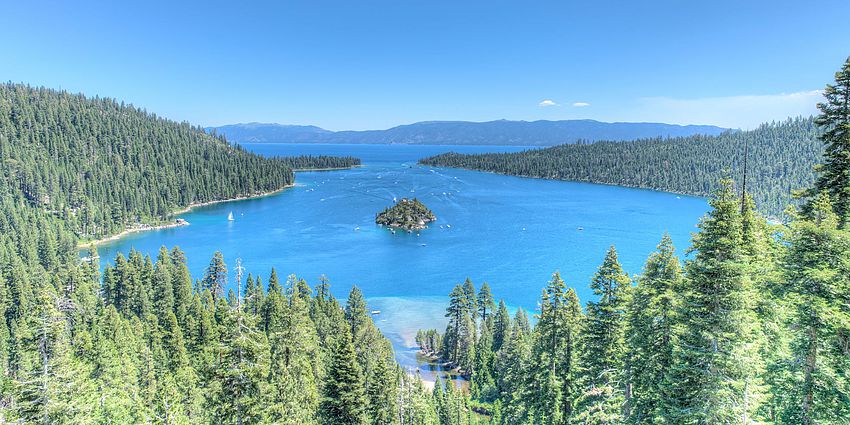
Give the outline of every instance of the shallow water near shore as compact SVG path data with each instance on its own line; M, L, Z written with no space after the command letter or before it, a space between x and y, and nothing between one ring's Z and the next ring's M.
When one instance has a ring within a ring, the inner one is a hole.
M199 207L181 216L192 225L133 234L98 246L102 265L133 248L154 257L160 246L178 246L186 252L192 276L200 278L214 251L221 250L230 266L240 257L247 271L266 280L273 266L282 277L294 273L314 286L320 274L329 277L334 295L343 300L353 284L359 286L367 296L370 310L381 310L373 318L393 344L400 363L413 372L419 367L426 379L434 373L416 357L414 338L418 328L444 328L446 299L453 286L469 276L477 286L486 280L497 298L503 298L509 305L535 311L541 290L556 269L584 302L593 296L587 285L609 246L615 244L625 271L636 275L666 230L682 254L698 220L708 209L705 199L653 191L591 184L520 178L479 172L418 166L417 159L448 151L468 152L513 151L525 149L517 147L245 144L248 149L267 156L313 154L360 156L364 166L349 170L297 172L296 186L271 196ZM374 224L375 214L402 197L417 197L436 214L438 220L420 232L394 234ZM226 220L231 211L235 220Z

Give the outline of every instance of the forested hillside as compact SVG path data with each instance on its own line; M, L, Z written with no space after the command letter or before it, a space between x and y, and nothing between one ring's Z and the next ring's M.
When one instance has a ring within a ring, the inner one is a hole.
M100 126L86 141L97 148L87 158L106 156L113 164L73 157L67 162L138 170L136 183L154 180L155 169L121 161L172 161L135 148L133 134L144 135L146 130L123 126L160 122L142 112L103 101L7 84L6 99L29 98L26 109L7 99L3 112L15 126L3 125L3 157L17 172L6 172L0 212L0 423L79 424L180 424L467 425L475 423L581 425L646 424L849 424L850 414L850 161L850 58L827 90L816 123L823 148L822 164L789 225L770 225L728 179L720 180L683 265L665 236L634 283L611 247L590 284L596 297L584 306L557 272L542 293L534 327L522 309L511 319L484 284L478 291L469 280L451 293L445 332L425 331L416 338L430 354L437 354L471 380L468 394L438 381L432 392L393 363L389 344L376 328L360 291L353 287L343 308L330 294L328 281L322 278L313 288L293 275L282 283L273 269L266 280L244 273L238 259L228 266L219 252L214 255L202 279L193 283L181 250L162 248L156 258L119 254L100 276L96 251L80 262L74 244L77 238L54 208L71 209L60 202L78 168L64 166L63 136ZM274 171L284 183L290 172L284 161L263 160L214 140L204 141L209 150L187 159L213 167L208 158L228 157ZM122 175L91 173L113 179L85 186L76 192L84 204L101 205L109 185L126 184ZM88 114L53 120L67 103L89 104ZM232 174L200 174L191 178L231 181ZM128 187L111 189L133 200L132 192L149 188ZM217 168L244 177L258 171ZM164 121L176 137L184 126ZM185 163L176 173L202 172ZM131 211L140 198L112 211ZM221 183L206 182L209 197ZM99 121L120 111L123 119ZM147 147L166 144L156 137ZM12 140L35 152L25 153ZM812 121L792 121L803 128ZM168 191L158 195L170 202Z
M321 281L314 296L304 281L291 277L284 284L273 272L266 283L229 271L220 254L214 257L204 279L193 284L181 250L164 248L154 260L135 252L115 258L100 277L97 254L93 251L82 264L75 246L79 236L114 232L135 221L163 219L172 209L193 203L275 190L292 182L292 169L336 168L360 164L356 158L308 157L264 159L209 136L188 125L174 123L107 99L92 99L55 91L5 84L0 101L0 150L4 163L0 224L0 422L81 424L86 423L314 423L345 416L359 424L377 418L401 418L410 423L436 420L430 393L395 365L390 344L375 328L360 290L353 289L345 309L330 295L328 281ZM242 297L223 291L229 279L236 279Z
M706 196L716 190L719 179L727 174L737 181L742 182L744 153L747 149L747 192L752 194L759 209L777 217L792 200L792 191L809 187L814 181L814 166L820 159L822 145L817 139L819 132L812 118L795 118L779 123L765 124L752 131L723 133L717 136L699 136L647 139L630 142L598 142L591 144L562 145L544 149L512 153L466 154L448 153L420 160L420 164L472 169L520 176L600 183L653 189L702 196Z
M28 204L63 220L66 227L84 238L94 238L118 232L135 223L163 220L174 210L196 203L262 193L279 189L293 182L292 166L299 168L342 167L358 163L354 158L328 158L268 159L255 155L186 123L177 123L108 98L92 98L48 89L8 83L0 85L0 158L3 164L0 191L7 199Z

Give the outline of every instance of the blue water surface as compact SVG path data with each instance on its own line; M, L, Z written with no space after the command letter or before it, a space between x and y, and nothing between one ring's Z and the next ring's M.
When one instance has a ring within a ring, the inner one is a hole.
M315 284L320 274L329 277L335 295L342 299L355 284L369 297L370 309L382 310L375 321L393 342L401 363L412 368L417 364L411 348L417 328L445 327L444 311L446 296L454 285L469 277L477 286L487 281L496 295L511 306L535 310L542 288L556 270L575 289L583 302L593 297L587 285L609 246L615 245L625 271L636 275L665 232L669 232L680 251L685 251L699 218L707 211L706 199L661 192L601 185L522 178L464 170L418 166L417 159L444 152L499 152L523 150L518 147L474 147L444 146L245 144L248 149L266 156L311 154L350 155L363 159L363 166L351 170L302 172L296 174L296 186L273 196L201 207L180 216L190 222L189 226L135 234L99 247L102 263L112 260L118 252L126 253L133 248L154 257L161 246L178 246L185 251L193 277L200 278L214 251L221 250L230 266L238 256L247 271L266 279L273 266L282 277L293 273ZM375 214L402 197L418 197L438 216L428 229L412 233L392 232L374 224ZM235 221L226 220L231 211Z

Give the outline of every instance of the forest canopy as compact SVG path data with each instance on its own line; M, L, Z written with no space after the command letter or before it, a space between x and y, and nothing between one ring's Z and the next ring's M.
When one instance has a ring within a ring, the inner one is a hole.
M747 192L751 194L760 210L772 216L779 216L787 205L793 202L792 193L810 186L815 181L814 166L820 159L822 145L818 140L819 131L812 118L796 118L781 122L767 123L752 131L730 131L717 136L698 136L646 139L629 142L604 142L571 144L514 153L461 154L447 153L419 160L424 165L462 168L528 177L590 182L651 189L708 197L718 187L718 181L723 177L731 177L742 184L745 153L747 158Z

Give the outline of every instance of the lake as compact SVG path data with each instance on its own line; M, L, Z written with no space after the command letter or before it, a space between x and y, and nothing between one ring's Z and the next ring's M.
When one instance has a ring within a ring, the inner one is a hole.
M361 158L364 166L349 170L296 173L296 186L273 196L200 207L182 215L191 225L136 234L98 247L103 264L133 248L154 257L161 245L184 249L192 275L200 279L214 252L220 249L232 271L236 258L241 258L246 271L267 280L272 266L282 278L293 273L314 285L323 273L330 279L333 294L343 302L352 285L360 287L368 298L369 308L382 311L374 320L393 343L400 363L411 369L418 367L413 341L417 328L445 328L444 308L452 287L469 276L477 286L488 281L495 296L512 306L536 311L539 294L553 272L558 270L568 285L574 287L583 302L593 297L587 285L609 246L616 245L624 270L637 275L666 230L682 254L699 219L708 210L706 199L653 191L592 184L521 178L471 171L417 166L417 159L448 151L465 153L519 151L524 147L244 144L247 149L263 155L351 155ZM395 234L374 224L375 214L402 197L418 197L438 218L421 232ZM232 211L235 220L226 220Z

